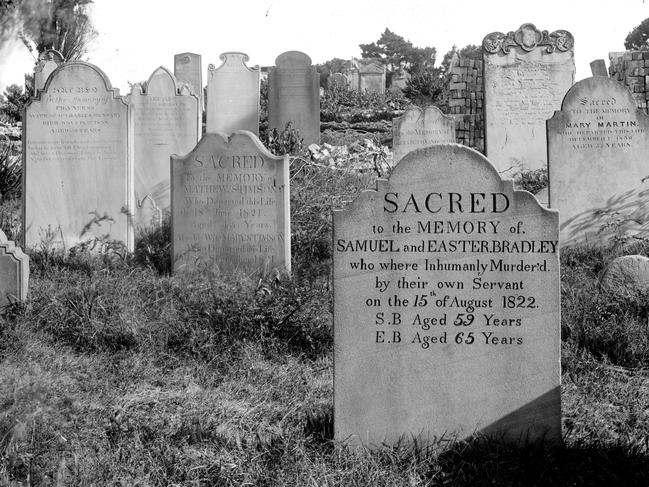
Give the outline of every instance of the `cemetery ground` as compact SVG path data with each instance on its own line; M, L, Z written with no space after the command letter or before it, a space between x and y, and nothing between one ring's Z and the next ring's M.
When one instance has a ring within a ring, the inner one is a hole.
M293 279L273 275L262 281L243 276L223 277L214 272L170 277L169 226L140 235L133 255L106 241L97 254L80 247L66 257L45 242L31 254L30 297L26 303L8 308L0 330L0 482L8 486L39 485L255 485L259 486L592 485L647 485L649 464L649 345L647 297L599 292L598 276L608 261L624 253L649 254L649 242L617 242L605 250L578 249L562 252L562 416L564 445L557 449L541 445L516 447L491 439L434 438L429 446L407 443L373 450L350 448L333 441L333 364L331 264L331 208L373 184L377 173L336 170L294 159L291 168L291 199ZM3 204L0 225L12 239L20 225L17 204Z

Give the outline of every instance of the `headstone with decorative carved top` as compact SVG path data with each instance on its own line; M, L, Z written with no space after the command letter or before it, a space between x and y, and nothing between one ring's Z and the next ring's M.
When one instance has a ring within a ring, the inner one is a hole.
M13 241L9 241L4 233L0 229L0 309L10 304L17 302L25 301L27 296L29 275L29 258Z
M43 89L49 75L59 66L64 62L63 56L57 51L53 49L49 49L39 54L38 60L34 69L34 92L39 89Z
M518 30L507 33L494 32L486 36L482 42L484 62L486 154L499 171L510 174L526 170L545 169L547 165L545 122L560 106L564 95L573 84L575 72L574 57L574 40L572 34L564 29L551 32L538 30L532 23L522 24Z
M229 52L219 55L224 64L216 68L211 64L208 69L207 97L206 116L206 131L213 133L220 132L228 134L238 130L246 130L258 135L259 131L260 76L258 66L250 68L245 64L249 60L248 55L238 52Z

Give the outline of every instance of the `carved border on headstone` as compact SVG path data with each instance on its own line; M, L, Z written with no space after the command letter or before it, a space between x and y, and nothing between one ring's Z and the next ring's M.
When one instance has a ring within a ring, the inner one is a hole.
M249 56L245 53L237 51L229 51L220 54L218 58L222 61L221 65L217 67L213 64L208 64L208 71L215 71L220 69L224 67L227 63L229 57L237 57L241 60L241 64L249 71L253 73L259 71L259 64L249 68L246 63L250 60Z
M0 230L0 250L3 256L11 256L18 264L17 280L16 287L18 294L15 298L19 301L25 301L27 297L29 274L29 256L22 251L22 249L17 246L14 241L10 241L2 230Z
M511 31L506 34L499 32L493 32L489 34L483 39L482 46L484 51L490 54L495 54L501 51L505 54L509 54L512 47L519 47L528 53L538 47L545 47L546 53L551 53L556 50L565 52L574 48L574 38L570 32L566 30L557 30L551 33L546 30L541 31L530 23L524 23L517 31Z
M51 60L57 62L58 64L66 62L64 56L58 51L54 49L49 49L39 54L38 61L47 61Z

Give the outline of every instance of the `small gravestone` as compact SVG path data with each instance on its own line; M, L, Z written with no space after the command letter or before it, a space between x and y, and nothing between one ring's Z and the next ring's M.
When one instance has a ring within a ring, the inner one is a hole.
M43 89L49 75L59 66L64 62L63 56L57 51L53 49L49 49L39 54L38 60L34 69L34 94L38 89Z
M198 54L186 52L174 55L174 76L179 83L184 83L188 85L191 92L199 98L199 112L197 122L199 133L202 133L202 119L204 107L204 97L202 71L202 57Z
M333 73L329 76L328 80L328 87L331 88L337 87L342 88L346 87L348 83L347 78L341 73Z
M224 272L242 271L247 274L265 275L274 270L290 272L290 230L288 156L278 157L268 152L254 134L242 130L229 135L207 133L187 156L172 156L172 227L174 272L215 267Z
M608 70L606 66L606 63L604 59L598 59L590 62L591 71L593 76L603 76L608 77Z
M575 70L573 49L575 40L568 31L558 30L551 33L539 30L532 24L524 24L516 31L505 34L496 31L486 36L482 42L484 63L486 155L499 171L510 174L524 170L547 168L547 156L545 122L560 107L563 97L574 81Z
M549 168L549 199L551 207L559 210L561 221L561 246L569 246L582 243L605 246L615 237L646 233L649 229L649 203L646 196L649 186L645 179L649 172L647 157L649 153L649 117L636 104L628 88L609 77L597 76L577 82L565 96L561 107L547 123Z
M220 55L223 64L217 68L211 65L208 69L206 131L213 133L220 132L228 134L238 130L246 130L258 135L259 131L260 78L259 67L250 68L245 64L249 60L248 55L238 52L228 52Z
M288 51L276 57L275 66L271 68L268 77L268 111L269 129L275 128L280 132L284 130L288 122L292 122L292 128L298 129L305 145L320 142L320 112L319 75L309 56L299 51Z
M601 280L601 289L610 294L625 295L629 296L649 292L649 257L638 255L628 255L616 258L609 264L604 273Z
M21 302L26 300L28 288L29 270L29 257L18 248L13 241L9 241L4 233L0 229L0 308L16 302Z
M44 243L68 249L78 243L96 238L118 240L124 243L130 250L133 246L133 232L130 215L133 208L132 165L128 145L129 129L127 104L100 69L86 62L70 62L62 65L52 73L44 91L38 91L25 107L23 146L23 179L24 245L30 249Z
M393 119L393 151L395 164L411 151L438 143L452 143L456 142L455 133L455 121L453 117L445 115L436 106L429 106L423 109L419 107L409 109L401 116Z
M502 180L486 158L474 150L455 144L442 144L411 152L396 166L388 180L379 179L376 190L364 191L356 200L334 214L333 265L334 287L334 423L335 439L373 447L400 441L426 443L440 438L467 437L475 432L512 440L534 441L542 439L557 442L561 440L560 375L560 303L558 245L558 212L541 207L531 193L513 190L512 180Z
M180 93L174 76L165 68L159 67L151 75L144 88L138 84L133 86L129 99L134 129L135 223L139 227L144 227L161 221L163 216L170 212L170 176L169 159L172 154L186 154L194 148L199 138L197 123L199 99L188 92Z

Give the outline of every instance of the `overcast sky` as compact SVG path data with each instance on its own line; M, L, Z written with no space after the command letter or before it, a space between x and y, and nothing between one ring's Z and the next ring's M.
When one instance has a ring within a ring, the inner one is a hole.
M608 52L624 50L623 42L629 31L649 15L649 0L589 0L546 0L536 1L514 0L388 0L227 0L223 1L175 0L95 0L92 13L93 22L99 34L86 59L99 66L109 77L113 85L126 94L129 82L145 81L154 69L161 65L173 69L173 54L187 51L202 54L205 80L208 63L219 65L219 53L241 50L250 56L249 65L272 66L277 55L288 50L299 50L309 54L315 64L335 57L347 59L360 56L359 44L376 41L386 27L420 47L433 46L437 48L439 62L452 45L480 44L484 36L490 32L515 30L523 23L532 22L541 30L567 29L574 35L577 80L590 76L590 61L600 58L608 59ZM33 70L34 59L23 45L16 43L0 52L0 89L13 82L23 83L23 73Z

